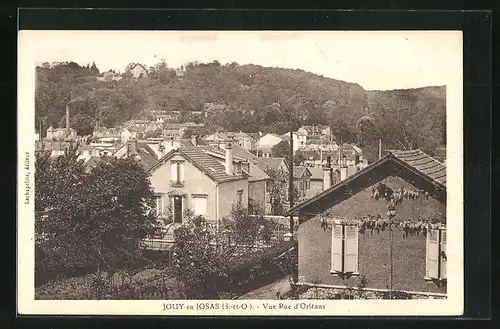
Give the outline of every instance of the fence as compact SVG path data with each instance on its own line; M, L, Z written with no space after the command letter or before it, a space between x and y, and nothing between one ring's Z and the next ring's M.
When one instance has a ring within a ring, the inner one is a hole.
M269 240L266 244L262 241L257 241L253 246L245 245L240 245L239 248L251 248L257 250L268 247L270 245L281 242L285 240L285 234L289 232L289 217L283 216L264 215L263 218L273 223L273 225L269 235ZM141 240L140 245L139 243L140 248L152 251L166 251L171 249L174 243L173 240L148 238ZM213 234L216 234L221 231L216 222L206 222L203 227ZM230 241L237 241L232 232L225 232L229 238ZM298 217L294 217L295 225L295 231L298 225ZM256 215L248 215L252 218L259 218L262 216Z

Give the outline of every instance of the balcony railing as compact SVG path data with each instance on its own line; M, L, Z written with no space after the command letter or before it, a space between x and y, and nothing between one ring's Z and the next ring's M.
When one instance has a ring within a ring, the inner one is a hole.
M171 181L170 184L171 187L184 187L184 181Z

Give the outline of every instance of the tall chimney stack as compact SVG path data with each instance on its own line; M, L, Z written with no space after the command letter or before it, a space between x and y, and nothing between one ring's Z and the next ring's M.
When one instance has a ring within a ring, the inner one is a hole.
M233 175L233 155L232 144L233 143L229 142L226 144L225 151L225 166L226 174L231 175Z
M70 128L70 115L69 106L67 103L66 108L66 129L69 130Z
M332 184L332 175L331 160L331 156L329 155L328 154L326 162L326 166L323 169L323 190L326 190L330 188Z

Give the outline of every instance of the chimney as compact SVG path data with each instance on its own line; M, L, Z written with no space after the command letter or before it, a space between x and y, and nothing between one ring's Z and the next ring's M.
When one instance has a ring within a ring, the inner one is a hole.
M225 148L225 164L226 174L231 175L233 175L233 153L232 146L230 142L228 142Z
M69 106L67 103L66 108L66 129L69 130L70 126L70 115Z
M327 156L326 164L324 168L323 169L323 190L326 190L330 188L332 184L332 175L331 160L331 156Z
M347 178L348 168L346 162L346 156L344 155L341 163L340 164L340 169L339 167L340 175L340 180L342 181L346 179Z

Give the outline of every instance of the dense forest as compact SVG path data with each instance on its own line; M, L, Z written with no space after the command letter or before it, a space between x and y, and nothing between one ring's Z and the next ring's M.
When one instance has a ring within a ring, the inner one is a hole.
M282 134L303 124L329 124L336 136L342 136L344 141L356 142L370 152L376 149L378 138L382 138L385 148L411 149L418 147L432 154L435 147L440 144L445 144L446 87L428 87L416 89L385 91L367 91L358 85L324 77L300 70L264 67L255 65L221 64L216 61L209 63L189 63L183 67L183 74L179 75L163 61L150 68L146 77L134 79L128 70L131 65L126 68L121 80L109 80L97 79L101 74L95 64L84 66L73 63L44 63L36 68L37 78L35 103L37 129L45 130L51 125L55 127L64 125L66 103L70 106L72 126L82 135L91 133L97 117L101 126L111 127L133 118L147 118L150 110L181 110L181 121L195 121L205 123L204 133L220 130L255 132L274 132ZM226 104L226 109L205 117L195 117L190 112L203 109L205 103Z

